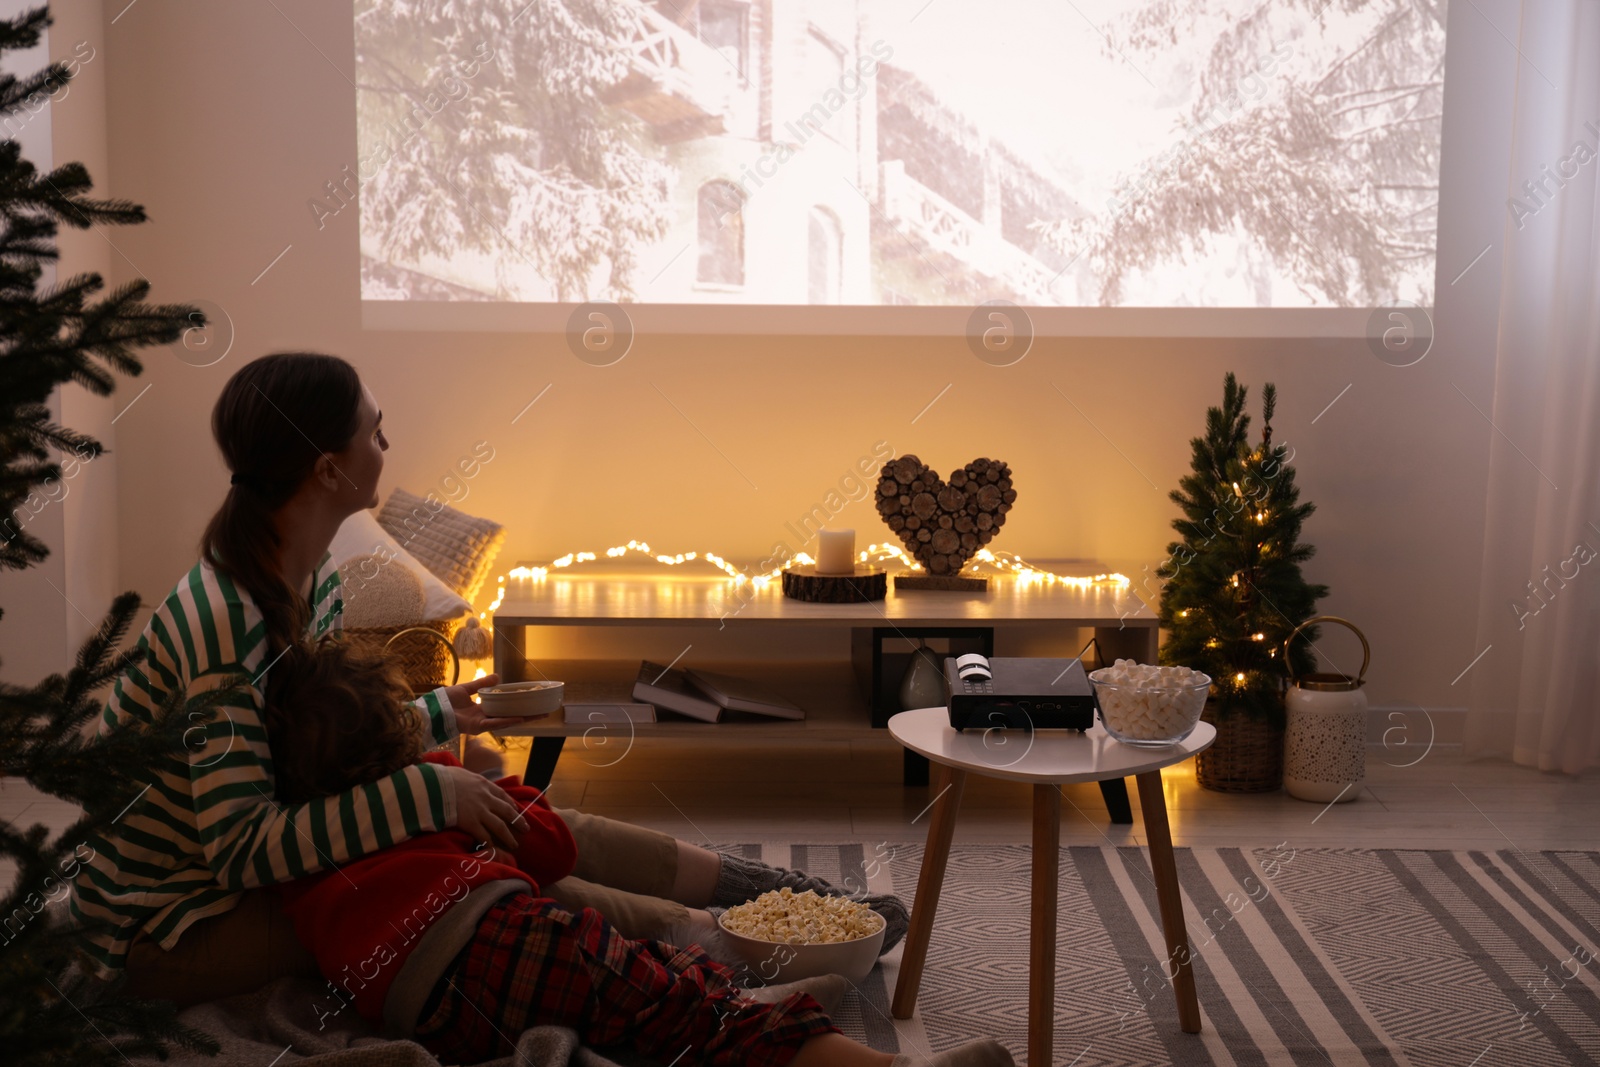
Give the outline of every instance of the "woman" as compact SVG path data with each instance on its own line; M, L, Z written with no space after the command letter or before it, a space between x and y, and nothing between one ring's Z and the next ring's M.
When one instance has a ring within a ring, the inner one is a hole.
M521 817L503 790L466 768L418 763L360 788L286 807L277 803L262 710L273 663L295 641L342 627L340 581L327 548L346 517L375 505L387 444L377 403L350 364L334 356L286 352L257 359L232 375L212 412L212 432L232 473L229 494L203 534L201 558L155 611L136 645L142 657L115 685L99 729L151 721L172 693L213 690L242 673L250 679L210 722L188 731L185 755L155 769L151 785L118 820L73 884L72 914L85 924L89 952L102 978L125 977L127 994L191 1003L251 990L285 973L316 975L316 962L295 938L268 886L325 870L419 834L457 827L479 840L514 850ZM820 879L699 848L653 831L562 809L585 860L572 877L545 888L549 896L572 907L594 906L627 938L716 928L707 907L732 905L783 885L839 893ZM441 745L491 725L471 698L497 675L427 693L414 705L431 741ZM886 948L906 930L905 906L895 897L867 897L890 924Z

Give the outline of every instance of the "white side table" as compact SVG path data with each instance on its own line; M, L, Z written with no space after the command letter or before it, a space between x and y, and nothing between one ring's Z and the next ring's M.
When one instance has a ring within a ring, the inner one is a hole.
M1061 784L1136 776L1182 1031L1198 1034L1201 1025L1160 770L1180 762L1213 744L1216 728L1202 721L1184 742L1165 748L1140 748L1116 742L1097 724L1087 731L956 731L950 727L945 707L910 710L891 717L887 726L897 742L929 759L934 769L934 808L892 1008L896 1019L913 1016L967 772L1034 785L1028 1067L1050 1067L1053 1041Z

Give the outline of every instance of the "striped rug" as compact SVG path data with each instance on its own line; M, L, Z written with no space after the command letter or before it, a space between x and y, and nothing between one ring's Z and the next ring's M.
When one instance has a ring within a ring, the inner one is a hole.
M1054 1063L1058 1067L1167 1064L1365 1064L1468 1067L1600 1064L1600 854L1585 852L1477 852L1303 849L1178 849L1177 856L1204 1024L1199 1036L1180 1032L1172 991L1163 973L1165 953L1147 855L1139 848L1064 848L1061 865ZM903 947L895 948L846 1002L836 1021L848 1034L881 1050L929 1054L978 1035L994 1036L1025 1061L1030 850L1024 845L956 845L952 853L916 1014L909 1022L890 1019L888 1007ZM874 892L895 891L913 905L922 844L740 845L725 848Z

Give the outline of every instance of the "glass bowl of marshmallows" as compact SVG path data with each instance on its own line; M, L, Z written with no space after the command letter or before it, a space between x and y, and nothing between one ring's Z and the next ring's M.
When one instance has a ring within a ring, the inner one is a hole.
M1158 747L1180 743L1192 733L1202 713L1212 679L1206 675L1190 668L1140 664L1130 659L1117 659L1113 665L1093 671L1088 676L1095 694L1101 723L1110 737L1127 744L1145 747Z

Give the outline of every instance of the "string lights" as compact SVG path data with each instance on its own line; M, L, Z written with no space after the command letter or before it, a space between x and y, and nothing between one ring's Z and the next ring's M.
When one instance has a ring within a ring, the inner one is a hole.
M632 553L644 556L661 565L672 567L703 560L723 572L736 586L748 582L759 588L779 579L785 570L796 565L814 565L815 559L805 552L796 553L771 570L757 574L746 573L717 553L693 551L673 554L656 553L646 542L631 540L625 544L608 548L602 554L609 559L620 559ZM1102 586L1125 588L1131 584L1130 579L1119 573L1103 573L1092 576L1062 575L1036 567L1012 553L997 553L985 548L975 553L972 559L979 568L988 567L999 573L1014 575L1022 584L1061 585L1084 589ZM508 579L536 581L547 579L551 574L601 559L601 553L581 551L568 553L551 561L548 566L516 567L498 577L495 599L478 617L485 621L503 603ZM865 564L899 563L912 571L923 571L922 566L898 545L890 543L875 544L857 554L858 562Z

